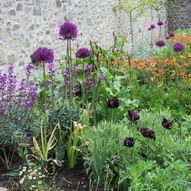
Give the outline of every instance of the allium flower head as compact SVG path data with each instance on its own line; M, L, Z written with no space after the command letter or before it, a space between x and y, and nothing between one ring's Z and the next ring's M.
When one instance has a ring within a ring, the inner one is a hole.
M168 36L171 38L175 36L175 33L173 32L168 32Z
M136 121L140 119L139 113L137 111L133 110L129 110L128 112L128 116L127 116L130 122L131 121Z
M181 52L185 50L183 49L185 49L183 44L179 43L177 43L173 45L173 50L176 52Z
M87 48L79 48L76 53L76 57L79 58L84 58L92 56L91 55L91 50Z
M160 26L164 25L163 21L159 20L157 23L158 26Z
M164 40L158 40L155 44L156 46L161 47L165 46L166 44Z
M135 143L135 139L132 137L126 137L124 141L124 146L129 147L133 147Z
M77 38L77 27L74 23L67 21L65 23L60 26L60 29L59 34L61 38L61 39L65 40L69 39L73 40Z
M167 129L171 129L172 127L172 122L168 120L165 118L164 118L162 122L162 126Z
M141 131L140 129L142 136L152 139L156 140L154 139L156 139L155 132L154 131L147 128L141 128Z
M41 48L43 47L38 48L34 53L33 56L34 63L35 62L39 63L40 62L52 63L54 60L54 55L53 50L45 47Z
M107 107L113 109L114 108L118 108L119 106L119 99L116 97L112 97L114 98L108 99L107 103Z

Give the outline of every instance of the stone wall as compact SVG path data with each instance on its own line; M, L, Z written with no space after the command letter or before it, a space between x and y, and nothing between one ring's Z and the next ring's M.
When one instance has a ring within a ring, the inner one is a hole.
M182 28L182 29L186 28L190 28L191 26L191 0L168 0L168 15L169 25L168 23L169 30L174 30Z
M78 26L79 35L77 40L73 43L76 47L77 43L81 46L88 46L89 40L97 41L98 44L105 47L111 46L113 42L113 32L120 33L128 37L128 47L130 47L130 35L128 17L125 13L119 12L115 13L111 10L119 0L0 0L0 68L6 68L8 64L15 64L17 71L21 74L20 70L26 63L30 62L30 56L37 47L42 46L46 46L54 49L57 60L61 55L65 46L65 42L59 40L58 32L60 24L63 23L65 17L70 20L76 23ZM150 33L147 29L151 22L156 23L158 19L155 13L152 18L149 10L145 15L145 16L137 20L134 25L136 41L141 42L150 39ZM165 20L165 10L161 15L163 20ZM158 35L158 29L156 29L154 34Z

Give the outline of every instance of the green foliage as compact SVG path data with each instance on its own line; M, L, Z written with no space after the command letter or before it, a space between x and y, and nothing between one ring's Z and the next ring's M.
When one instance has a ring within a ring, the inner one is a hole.
M87 174L99 185L103 185L105 190L107 190L111 187L115 188L119 187L124 191L128 188L133 191L144 190L160 190L162 191L170 189L174 190L186 190L190 185L190 172L189 163L191 155L190 145L191 143L186 128L182 129L174 120L172 130L165 129L162 125L163 118L166 118L172 121L171 113L167 110L164 110L159 112L155 111L144 110L140 112L141 119L136 123L128 122L124 121L118 124L103 122L96 127L90 129L86 129L82 137L83 143L83 147L82 152L84 160L84 164ZM156 140L143 137L140 132L141 127L152 129L155 132ZM130 148L123 146L124 138L133 136L135 140L135 144L133 148ZM183 176L179 179L180 174L183 169L184 171ZM187 126L187 121L183 124ZM177 183L173 186L173 181ZM164 174L165 179L161 174Z

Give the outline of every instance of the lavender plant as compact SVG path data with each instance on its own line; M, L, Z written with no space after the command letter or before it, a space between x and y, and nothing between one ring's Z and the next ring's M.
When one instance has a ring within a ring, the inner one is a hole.
M0 76L0 125L1 123L0 130L0 150L2 151L0 154L0 159L6 167L6 168L10 170L14 155L19 151L17 150L21 147L21 143L25 143L25 138L27 137L27 133L30 132L35 119L33 113L33 109L37 101L37 86L34 82L30 82L30 77L32 70L32 66L33 65L29 64L26 69L26 78L21 80L19 83L15 75L14 70L14 66L10 65L8 69L8 74L1 73Z

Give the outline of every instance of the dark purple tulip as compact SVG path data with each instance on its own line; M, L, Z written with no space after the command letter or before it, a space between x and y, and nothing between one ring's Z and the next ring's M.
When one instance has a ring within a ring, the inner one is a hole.
M135 139L132 137L126 137L124 141L124 146L129 147L133 147L135 143Z
M172 122L168 120L165 118L164 118L162 122L162 126L165 128L170 130L172 127Z
M154 139L156 139L155 132L154 131L147 128L141 128L140 133L141 131L142 136L152 139L156 140Z
M185 51L184 50L184 45L180 43L177 43L173 45L173 50L178 53L179 52Z
M74 23L67 21L62 25L61 24L60 29L59 34L61 38L61 39L65 40L68 39L73 40L77 38L77 27Z
M166 44L164 40L158 40L155 44L156 46L161 47L165 46Z
M79 48L76 53L76 57L79 58L83 58L83 59L87 57L90 57L91 55L91 50L87 48Z
M158 26L160 26L164 25L163 21L159 20L157 23Z
M128 116L127 116L130 122L131 121L136 121L140 119L139 113L137 111L133 110L129 110L128 112Z
M150 27L150 29L155 29L155 25L153 24L151 24Z
M119 99L117 97L113 97L113 98L108 100L107 103L107 107L110 108L118 108L119 106Z

